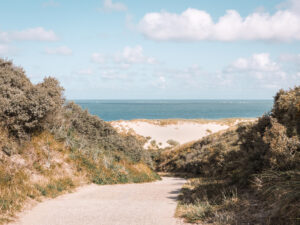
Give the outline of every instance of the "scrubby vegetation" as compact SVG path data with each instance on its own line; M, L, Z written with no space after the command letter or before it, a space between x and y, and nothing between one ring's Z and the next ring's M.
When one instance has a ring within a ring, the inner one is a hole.
M11 62L0 59L0 224L12 219L15 213L23 208L25 203L29 203L30 199L39 200L44 196L49 197L54 197L84 183L108 184L152 181L159 178L152 169L152 161L148 152L143 149L143 143L133 136L128 134L121 135L109 124L83 110L77 105L73 103L66 103L63 96L63 89L55 78L48 77L41 83L35 85L31 83L22 69L14 66Z
M52 124L50 120L54 118L57 113L61 108L64 102L62 91L63 93L63 88L59 86L58 81L51 77L45 78L43 82L34 86L26 76L23 70L20 68L13 66L11 62L2 60L0 58L0 121L5 128L9 131L10 135L15 137L21 140L29 138L31 134L44 129L47 124Z
M274 107L270 113L261 117L257 122L241 124L228 130L213 134L195 142L186 144L161 153L159 168L163 171L192 173L194 177L183 189L179 206L177 212L178 216L184 217L190 222L199 222L209 224L299 224L300 218L300 117L300 86L288 91L279 91L274 100Z

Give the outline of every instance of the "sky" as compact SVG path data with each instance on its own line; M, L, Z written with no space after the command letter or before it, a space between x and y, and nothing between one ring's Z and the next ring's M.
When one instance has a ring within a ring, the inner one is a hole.
M288 89L300 84L300 0L253 0L249 1L233 0L155 0L148 1L128 0L10 0L1 2L0 13L0 57L13 61L15 65L23 67L31 81L35 83L41 82L45 77L50 76L57 78L65 89L66 99L271 99L280 88Z

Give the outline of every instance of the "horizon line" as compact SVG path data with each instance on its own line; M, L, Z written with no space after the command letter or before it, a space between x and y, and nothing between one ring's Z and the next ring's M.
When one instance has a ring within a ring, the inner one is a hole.
M80 99L72 98L66 98L67 101L71 101L86 100L92 100L109 101L159 101L157 100L163 101L161 100L168 101L177 101L196 100L205 100L203 101L212 100L227 100L244 101L248 101L252 100L261 101L267 101L274 100L273 98L267 99L105 99L87 98Z

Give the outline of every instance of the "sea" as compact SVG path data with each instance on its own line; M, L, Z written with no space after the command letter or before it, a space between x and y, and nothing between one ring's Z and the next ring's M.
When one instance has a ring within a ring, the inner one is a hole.
M72 100L83 108L88 110L91 114L99 116L102 119L106 121L141 119L168 119L172 118L193 119L211 119L234 118L256 118L261 116L266 113L270 112L273 104L273 100Z

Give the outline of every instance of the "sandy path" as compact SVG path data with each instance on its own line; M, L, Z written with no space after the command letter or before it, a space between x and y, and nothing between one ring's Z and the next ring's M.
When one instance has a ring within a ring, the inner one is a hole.
M39 204L31 210L22 214L20 220L13 225L178 225L183 223L174 217L176 206L176 199L181 187L186 181L180 178L174 178L166 177L162 179L164 180L151 183L116 185L108 185L104 186L92 185L87 186L80 189L74 193L65 195Z

